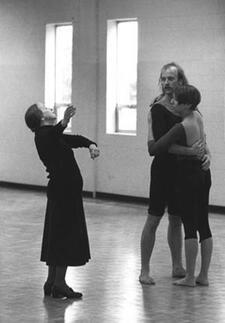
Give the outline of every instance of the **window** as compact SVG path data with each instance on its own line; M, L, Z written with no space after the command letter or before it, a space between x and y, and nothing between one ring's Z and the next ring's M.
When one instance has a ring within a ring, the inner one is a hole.
M107 55L107 133L121 133L136 134L137 104L137 63L138 41L138 24L136 20L132 19L133 20L112 20L108 21Z
M49 108L54 108L55 112L56 112L58 121L62 119L65 110L67 106L71 103L72 95L72 59L73 37L73 28L72 24L48 24L46 27L46 48L45 71L45 105ZM71 121L67 127L67 131L71 131Z

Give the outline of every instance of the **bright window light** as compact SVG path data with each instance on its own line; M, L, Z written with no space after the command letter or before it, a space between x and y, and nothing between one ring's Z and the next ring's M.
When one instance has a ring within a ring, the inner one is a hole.
M46 106L50 108L54 108L57 114L58 121L62 119L66 108L71 102L72 94L72 58L73 36L73 28L72 24L49 24L46 28L46 61L45 65L46 69L45 76L45 102ZM67 127L67 131L71 131L71 121Z
M138 24L136 20L123 20L115 21L110 20L108 24L107 55L107 133L123 133L136 134L137 104L137 62L138 40Z

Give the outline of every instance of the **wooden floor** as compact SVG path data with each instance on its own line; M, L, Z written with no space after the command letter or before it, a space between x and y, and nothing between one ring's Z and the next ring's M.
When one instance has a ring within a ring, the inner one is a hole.
M225 215L210 214L211 227L214 235L214 250L210 274L210 286L193 288L177 287L172 284L170 255L166 240L167 216L164 217L160 225L152 261L153 266L152 274L156 281L156 286L142 286L138 281L140 266L140 259L139 240L146 216L146 206L108 201L84 199L91 249L92 260L85 267L69 268L67 278L67 282L76 290L81 291L84 295L83 300L76 301L56 300L49 297L44 298L42 288L46 275L46 266L39 261L41 240L46 199L44 193L31 191L24 191L6 188L0 188L0 225L1 229L0 238L0 323L8 323L79 322L108 323L113 322L117 323L121 322L138 323L144 322L165 323L221 323L225 321Z

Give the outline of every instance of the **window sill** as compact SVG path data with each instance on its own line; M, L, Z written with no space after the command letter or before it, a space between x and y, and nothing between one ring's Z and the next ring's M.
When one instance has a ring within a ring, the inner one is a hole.
M110 135L123 136L137 136L137 133L127 132L114 132L110 133L106 133L106 135Z

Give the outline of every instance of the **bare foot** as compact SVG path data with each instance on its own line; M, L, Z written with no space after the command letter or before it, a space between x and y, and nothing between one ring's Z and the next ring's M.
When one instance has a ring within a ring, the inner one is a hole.
M186 272L184 268L182 267L178 268L174 268L172 272L172 277L175 278L184 278L186 274Z
M140 274L139 278L139 282L142 284L151 285L155 285L155 282L152 277L151 277L147 274Z
M208 278L206 278L198 276L196 279L196 284L202 286L209 286L209 283Z
M174 282L173 284L177 286L193 287L197 286L196 285L195 280L193 277L192 279L188 278L185 278Z

